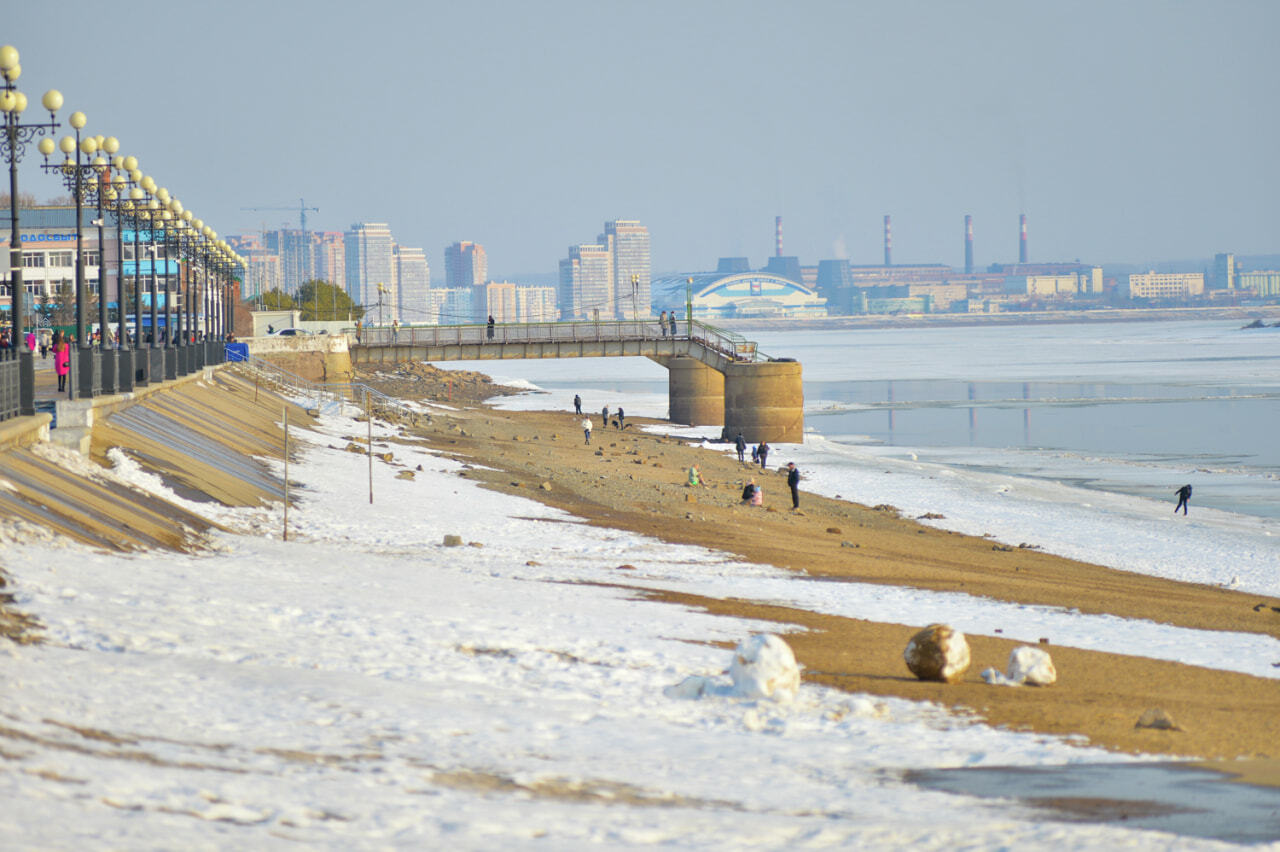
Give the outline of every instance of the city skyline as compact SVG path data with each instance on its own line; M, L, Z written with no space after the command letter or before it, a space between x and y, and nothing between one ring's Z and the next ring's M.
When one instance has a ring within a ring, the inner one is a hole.
M641 10L556 2L528 9L499 3L463 8L378 4L379 15L351 17L336 4L266 7L233 1L198 19L203 38L184 42L184 80L157 79L148 49L103 51L135 39L129 19L73 13L54 27L30 4L16 9L6 40L22 51L24 91L62 90L68 110L87 112L87 131L114 135L153 177L224 235L296 224L296 216L243 211L306 197L312 231L343 231L353 221L385 221L409 245L439 247L465 237L488 246L496 278L554 272L566 245L579 238L579 223L623 216L645 222L655 235L654 270L711 268L717 256L746 256L759 266L773 253L774 216L785 219L784 252L812 263L835 257L873 265L882 257L882 218L892 215L895 263L963 263L962 217L974 216L976 267L1016 261L1018 216L1028 215L1030 260L1141 264L1164 259L1274 253L1280 226L1280 168L1270 150L1280 119L1268 104L1280 64L1269 45L1280 11L1269 3L1078 3L1066 8L1000 2L979 5L811 3L785 10L756 3L661 4ZM154 43L164 44L195 26L194 9L140 3ZM42 198L60 194L32 168L23 168L21 188ZM714 43L724 61L697 60ZM400 69L414 55L414 74Z

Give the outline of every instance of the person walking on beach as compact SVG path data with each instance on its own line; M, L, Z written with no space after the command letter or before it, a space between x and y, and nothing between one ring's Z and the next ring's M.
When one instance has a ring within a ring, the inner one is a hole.
M606 404L602 409L602 428L608 429L607 428L609 421L609 409Z
M580 395L575 394L573 402L575 407L575 414L580 416L582 413L582 401Z
M767 442L762 441L758 446L757 451L760 466L763 470L767 464L767 457L770 449Z
M55 370L58 380L58 392L65 392L69 370L70 356L69 346L63 335L62 331L58 330L55 334L53 350L54 349Z
M1185 516L1187 513L1187 509L1192 492L1192 486L1189 484L1183 484L1175 493L1178 498L1178 503L1174 510L1175 515L1180 508Z
M620 406L617 410L615 424L618 430L621 430L625 428L624 419L624 410Z
M581 424L584 431L585 444L590 445L590 439L593 426L592 422L589 417L584 417Z
M799 510L799 502L798 485L801 479L800 473L793 462L788 462L787 467L788 472L787 483L790 490L793 504L793 511Z
M746 446L746 442L743 434L739 431L735 440L735 446L737 453L738 460L740 463L744 463L745 459L744 459Z

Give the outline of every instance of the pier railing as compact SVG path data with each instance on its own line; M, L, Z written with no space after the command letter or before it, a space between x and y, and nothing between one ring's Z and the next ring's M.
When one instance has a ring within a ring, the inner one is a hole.
M598 342L603 341L647 341L667 339L690 340L715 351L734 361L769 360L758 351L755 343L737 334L694 320L677 321L674 329L663 326L657 319L630 320L519 323L452 325L407 325L396 328L386 325L347 329L361 346L385 346L404 345L439 346L471 344Z

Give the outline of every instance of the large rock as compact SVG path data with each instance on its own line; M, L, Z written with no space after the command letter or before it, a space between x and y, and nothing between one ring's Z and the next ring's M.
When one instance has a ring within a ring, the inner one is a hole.
M913 636L903 653L908 669L919 679L951 683L959 680L970 666L970 651L964 634L944 624L932 624Z
M1048 652L1033 646L1021 646L1013 650L1010 655L1007 672L1009 679L1016 682L1039 686L1048 686L1056 682L1057 676L1055 667Z
M1017 686L1028 684L1038 686L1047 686L1056 682L1056 670L1048 653L1042 649L1032 646L1020 646L1012 651L1009 658L1007 675L994 668L989 668L983 671L981 676L986 682L994 685Z
M784 702L793 699L798 690L800 682L799 667L788 644L778 636L770 634L757 634L741 642L736 648L729 672L734 685L734 694L746 698L769 698Z

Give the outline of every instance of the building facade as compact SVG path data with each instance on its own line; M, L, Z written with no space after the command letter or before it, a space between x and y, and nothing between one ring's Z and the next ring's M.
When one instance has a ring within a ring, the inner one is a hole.
M524 286L516 288L516 306L518 321L526 323L549 322L555 321L559 315L556 297L556 288L541 286Z
M1273 297L1280 296L1280 271L1259 270L1238 273L1235 280L1239 289L1251 291L1261 297Z
M1234 254L1228 253L1220 253L1215 255L1214 263L1213 286L1215 290L1236 289L1236 267Z
M604 232L597 241L612 253L612 288L615 299L615 316L619 319L643 318L651 315L650 305L651 297L650 235L646 227L634 220L615 220L605 223Z
M1125 294L1130 298L1166 300L1181 300L1201 296L1205 293L1204 273L1159 273L1150 271L1146 273L1131 274L1126 277Z
M430 272L424 249L396 245L394 251L396 264L397 302L397 315L400 322L408 324L426 322L429 315L428 294L430 290Z
M827 316L826 301L813 290L795 281L765 272L729 273L711 272L666 276L656 279L653 286L654 308L660 311L674 312L678 318L685 318L687 303L691 303L694 318L712 320L739 318L767 318L771 317L816 318Z
M486 254L482 245L468 241L458 241L447 247L445 253L446 288L452 289L470 287L485 284L488 279Z
M389 226L385 223L356 223L344 236L345 282L347 292L354 302L371 311L381 300L384 306L384 321L389 322L385 309L387 302L394 306L397 302L394 291L394 242ZM379 283L383 285L382 289L377 288Z
M561 318L567 320L592 319L611 319L615 313L613 262L612 253L607 246L596 243L569 247L568 257L560 261L559 299Z

